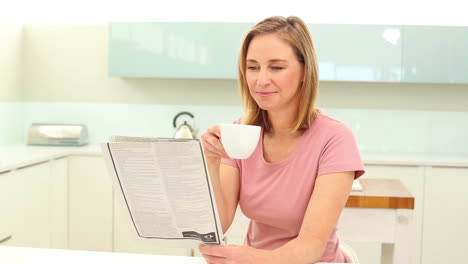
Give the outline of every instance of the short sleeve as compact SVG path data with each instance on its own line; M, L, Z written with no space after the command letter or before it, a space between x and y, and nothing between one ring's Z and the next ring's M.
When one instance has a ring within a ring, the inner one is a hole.
M240 164L239 163L238 165L239 161L235 159L226 158L222 158L221 160L221 164L222 163L238 168L240 168Z
M353 132L344 124L340 123L331 129L323 146L320 156L319 161L318 176L325 174L349 171L355 171L355 179L359 178L365 171Z

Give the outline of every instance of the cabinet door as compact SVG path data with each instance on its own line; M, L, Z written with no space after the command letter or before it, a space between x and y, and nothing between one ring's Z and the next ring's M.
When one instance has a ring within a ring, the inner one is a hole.
M202 22L156 22L152 23L110 23L109 28L109 75L113 76L136 77L188 78L226 78L233 79L237 78L237 59L243 34L254 24L250 23L224 23Z
M426 171L425 198L424 209L423 238L422 263L426 264L463 262L466 258L466 254L468 247L466 240L468 236L468 209L466 189L468 185L468 168L429 167Z
M50 181L51 215L50 221L51 227L51 248L66 249L68 248L68 162L67 158L60 158L62 159L52 160L50 164L51 168L51 177Z
M20 185L18 179L18 177L14 177L13 172L2 172L0 175L0 208L1 212L0 221L0 240L4 239L11 236L9 240L2 243L1 245L13 245L17 244L19 237L17 233L17 219L19 219L19 212L21 211L19 203L19 195Z
M310 31L311 31L317 54L319 65L320 80L357 81L390 81L397 82L401 80L401 41L400 30L401 26L391 25L339 25L309 24Z
M19 169L14 172L15 181L19 181L19 185L15 185L15 192L18 192L17 197L19 204L19 212L18 212L15 225L20 229L15 230L15 235L14 245L28 247L32 247L49 248L51 236L50 217L51 208L50 191L50 165L48 161L44 163L38 164Z
M192 255L191 249L177 248L164 248L156 246L149 241L138 240L137 234L134 226L131 220L128 210L124 204L125 203L121 197L116 193L114 196L114 252L135 253L148 254L171 255L188 256Z
M104 161L101 157L89 156L71 156L68 164L69 180L69 239L68 244L70 249L81 250L104 251L112 252L112 227L113 223L112 218L112 190L110 177L108 176Z
M420 264L421 249L422 229L424 207L423 209L424 201L424 167L416 166L400 166L378 165L369 165L365 164L366 173L361 177L370 178L380 178L399 179L403 184L415 198L415 207L413 213L413 220L412 248L411 252L413 252L411 264ZM349 242L357 252L361 263L380 263L381 247L374 243L363 243Z
M403 66L403 81L410 82L416 82L451 83L468 83L468 51L466 47L468 47L468 27L421 26L403 26L403 56L402 60Z

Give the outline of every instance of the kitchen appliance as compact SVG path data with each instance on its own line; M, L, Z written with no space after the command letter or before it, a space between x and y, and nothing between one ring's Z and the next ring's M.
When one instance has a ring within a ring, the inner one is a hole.
M66 146L75 146L86 145L88 142L88 134L87 127L82 124L56 124L38 123L34 123L29 127L28 138L28 145L43 145Z
M174 138L187 138L191 139L196 137L198 131L199 130L194 128L194 115L189 112L180 112L174 117L173 122L173 126L176 130ZM189 116L192 120L192 126L188 124L186 120L185 119L183 124L179 126L177 126L177 119L181 117L182 116Z

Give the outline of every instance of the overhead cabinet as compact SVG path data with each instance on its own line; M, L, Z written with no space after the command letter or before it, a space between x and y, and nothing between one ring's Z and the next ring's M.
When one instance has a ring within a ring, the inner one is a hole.
M430 26L405 26L403 29L403 70L402 74L404 82L454 83L468 83L468 27L452 27Z
M468 83L468 27L379 25L309 24L317 54L319 66L319 78L323 81L404 82L443 83ZM109 23L109 75L120 77L192 78L221 79L237 79L237 60L242 39L245 34L254 24L249 23L187 22L149 22L145 23Z
M113 76L136 77L188 78L228 78L233 79L237 78L237 57L243 35L252 27L252 23L220 23L198 22L189 23L177 22L163 22L159 23L113 23L109 25L109 75Z
M311 32L317 54L319 65L319 74L320 80L345 81L376 81L397 82L401 80L401 26L383 25L344 25L308 24L309 28Z

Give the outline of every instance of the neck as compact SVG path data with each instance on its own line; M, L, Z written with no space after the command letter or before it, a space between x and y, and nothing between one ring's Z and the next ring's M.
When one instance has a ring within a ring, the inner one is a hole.
M271 135L276 136L295 136L297 133L297 131L293 133L293 130L296 122L297 116L298 114L296 109L295 113L287 112L268 112L268 117L271 124L271 128L269 132Z

